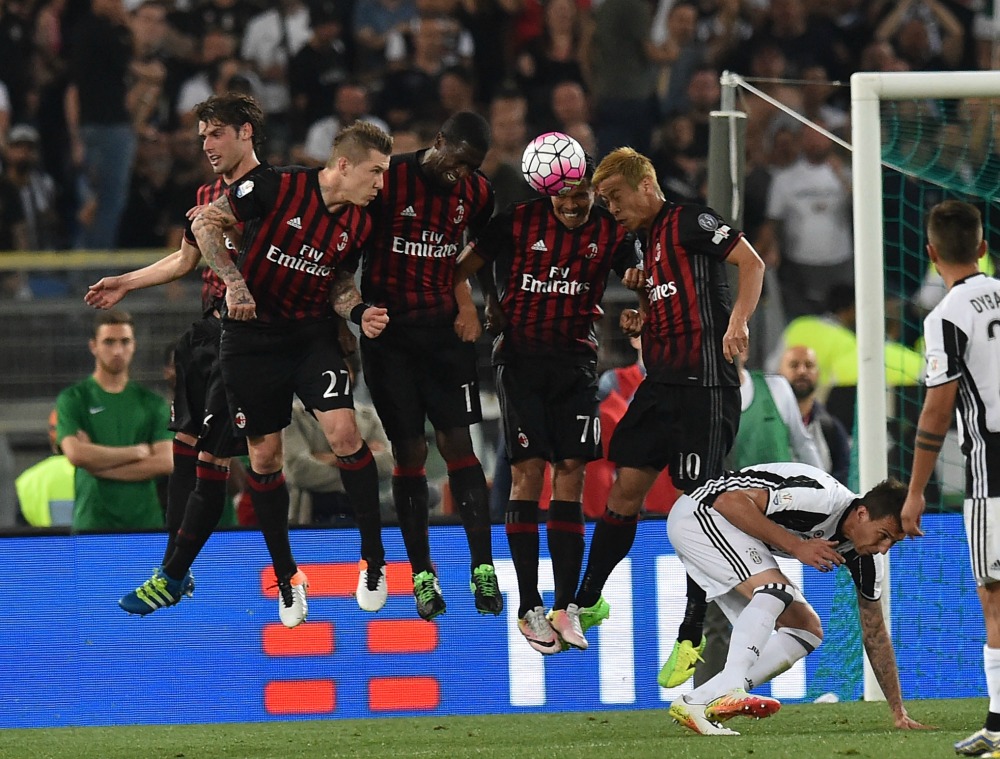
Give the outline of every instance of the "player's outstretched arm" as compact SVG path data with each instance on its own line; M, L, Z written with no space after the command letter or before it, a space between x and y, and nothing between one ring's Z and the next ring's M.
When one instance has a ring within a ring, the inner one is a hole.
M925 508L924 491L932 474L954 412L958 384L956 380L945 384L928 388L919 420L914 443L914 456L907 496L901 515L903 531L912 538L924 535L919 524Z
M737 293L726 332L723 337L723 354L731 363L738 354L745 359L749 346L749 337L748 322L757 306L762 289L765 266L756 251L745 238L741 238L727 256L728 262L738 267L738 278Z
M193 271L201 257L199 249L183 240L180 249L147 266L121 275L105 277L90 286L84 297L85 302L92 307L100 309L108 309L113 307L132 291L169 283L181 278Z
M227 286L226 303L229 318L236 320L249 320L255 318L255 302L243 278L225 247L223 227L218 214L201 212L193 219L192 228L199 248L207 263L219 276ZM221 211L223 216L233 217L234 213L227 197L223 195L211 205Z
M378 337L388 324L390 320L386 308L366 305L363 301L354 281L354 272L337 270L331 290L330 301L336 313L342 317L351 321L358 325L365 336L372 339Z
M877 681L893 714L895 726L900 729L934 729L910 718L903 704L896 660L891 639L885 624L881 603L858 596L859 617L863 644Z

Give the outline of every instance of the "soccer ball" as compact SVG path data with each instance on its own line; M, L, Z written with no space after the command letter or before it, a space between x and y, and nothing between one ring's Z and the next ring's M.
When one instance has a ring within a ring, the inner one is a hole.
M575 139L561 132L549 132L538 136L528 145L523 153L521 167L524 178L532 188L543 195L556 196L570 191L581 183L586 173L586 157L584 149Z

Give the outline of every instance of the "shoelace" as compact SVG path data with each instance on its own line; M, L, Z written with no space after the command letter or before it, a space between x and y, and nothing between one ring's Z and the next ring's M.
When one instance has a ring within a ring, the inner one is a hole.
M481 595L488 597L494 597L499 595L499 589L495 574L494 572L486 570L477 570L474 574L474 581Z
M536 613L530 610L525 616L525 620L527 621L529 628L535 637L540 640L548 640L551 636L551 627L543 613Z
M381 568L373 568L369 565L366 571L366 581L367 589L373 592L377 590L382 576Z
M433 578L427 578L419 581L415 594L418 601L423 604L428 604L432 602L436 595Z
M277 585L283 605L287 608L291 608L294 602L292 587L290 581L288 582L278 582Z

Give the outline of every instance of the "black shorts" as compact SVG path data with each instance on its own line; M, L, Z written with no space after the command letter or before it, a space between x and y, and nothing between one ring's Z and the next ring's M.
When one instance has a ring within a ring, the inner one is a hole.
M640 384L626 412L616 427L609 444L608 459L620 467L651 467L660 470L668 466L672 480L678 489L688 492L723 473L725 458L733 444L738 429L741 409L740 391L738 387L707 387L660 384L647 379Z
M377 339L361 338L361 350L364 375L375 408L391 441L402 441L423 438L426 417L437 431L470 426L482 420L475 344L461 341L450 325L420 327L408 325L394 327L391 323Z
M238 435L260 436L282 430L290 424L293 395L297 395L308 410L322 411L353 407L353 390L349 374L338 343L336 321L330 320L300 324L271 324L253 321L241 322L225 320L223 324L220 358L230 413Z
M599 406L597 399L598 376L594 367L535 357L520 357L496 366L496 381L508 455L511 463L535 457L554 462L576 459L591 461L602 457Z
M210 316L192 324L177 342L174 357L176 380L174 399L172 404L170 429L198 438L197 448L220 458L227 458L246 454L246 441L237 435L229 412L219 359L219 350L221 335L221 320Z

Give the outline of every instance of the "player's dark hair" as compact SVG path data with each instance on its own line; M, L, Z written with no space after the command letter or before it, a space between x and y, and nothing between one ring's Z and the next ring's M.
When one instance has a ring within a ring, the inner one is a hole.
M585 159L585 179L592 182L596 167L596 162L592 155L588 152L584 151Z
M339 157L346 157L353 165L368 160L370 151L374 151L386 155L390 155L392 151L393 138L380 128L366 121L357 121L348 127L340 131L335 137L330 159L326 166L332 166Z
M489 124L481 115L468 111L460 111L449 117L440 128L440 132L447 142L452 143L465 142L480 152L485 153L489 150L491 140Z
M95 337L101 327L105 325L118 325L123 324L133 326L133 320L130 313L119 309L100 310L96 315L94 319L94 333Z
M970 264L978 261L980 246L983 236L982 219L979 209L968 203L956 200L946 200L934 206L929 213L927 229L928 239L944 262L955 264Z
M870 490L863 496L862 501L868 511L871 520L877 521L890 516L901 526L901 513L903 505L906 499L908 490L907 486L898 480L890 477L880 483Z
M194 113L200 122L232 127L238 131L245 123L251 125L254 145L260 145L264 139L264 114L259 104L251 95L238 92L228 92L221 95L212 96L207 100L195 106Z

